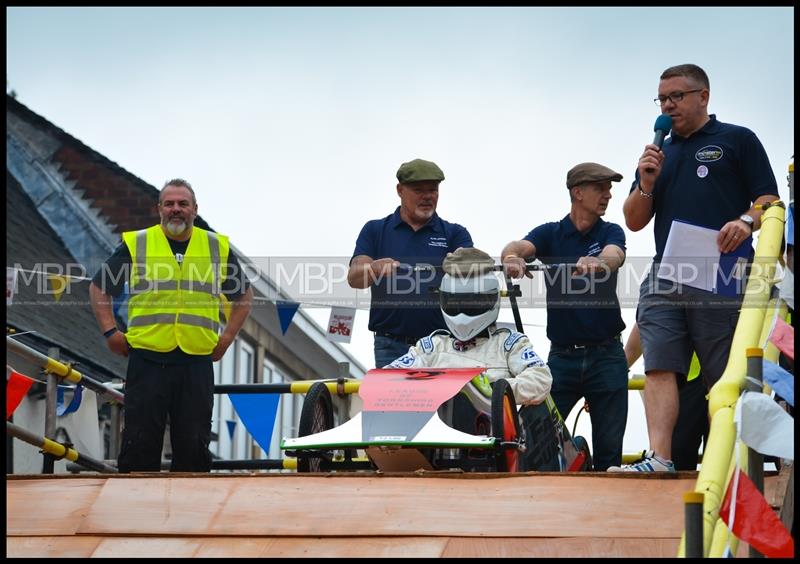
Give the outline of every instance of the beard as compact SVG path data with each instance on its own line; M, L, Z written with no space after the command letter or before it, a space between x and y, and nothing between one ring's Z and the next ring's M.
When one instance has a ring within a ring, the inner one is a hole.
M186 223L182 219L179 224L172 221L167 222L166 227L167 231L172 235L176 236L181 234L186 231L187 227L188 227Z
M422 208L418 207L415 211L418 216L427 220L431 218L435 212L435 207L426 208Z

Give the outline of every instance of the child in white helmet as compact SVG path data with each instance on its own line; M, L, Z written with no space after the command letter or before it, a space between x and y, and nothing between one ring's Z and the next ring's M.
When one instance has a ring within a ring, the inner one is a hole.
M538 404L544 401L551 388L552 376L546 364L534 351L527 335L496 326L500 303L500 282L493 273L494 261L486 252L473 248L461 248L453 253L448 253L443 263L444 274L439 288L440 306L449 331L438 330L419 340L406 354L392 362L386 368L411 368L432 367L453 368L486 366L485 374L491 382L503 378L509 381L517 403L523 405Z

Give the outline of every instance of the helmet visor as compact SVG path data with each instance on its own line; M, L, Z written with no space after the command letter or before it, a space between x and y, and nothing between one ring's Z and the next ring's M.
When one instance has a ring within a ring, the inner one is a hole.
M455 316L460 314L464 314L471 317L477 316L492 310L499 299L499 294L495 292L485 294L467 293L469 294L440 292L440 305L443 312L450 316Z

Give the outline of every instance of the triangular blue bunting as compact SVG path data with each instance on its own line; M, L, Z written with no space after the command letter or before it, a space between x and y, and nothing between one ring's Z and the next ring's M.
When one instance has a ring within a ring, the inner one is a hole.
M229 398L236 412L244 426L265 453L269 453L280 395L276 394L229 394Z
M763 381L767 384L780 396L784 399L794 408L794 375L778 365L765 359L763 361Z
M67 405L64 404L64 391L71 388L67 386L57 386L57 403L56 412L57 416L62 416L76 411L80 406L82 399L82 385L79 384L75 387L71 402Z
M300 304L296 302L281 301L277 301L276 305L279 317L282 333L284 336L287 331L292 319L296 312Z
M232 420L226 420L226 422L229 434L229 437L232 441L236 425L236 421Z

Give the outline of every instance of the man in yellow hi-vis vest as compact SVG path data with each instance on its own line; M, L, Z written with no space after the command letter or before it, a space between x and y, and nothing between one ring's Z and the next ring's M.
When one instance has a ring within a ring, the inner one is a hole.
M129 358L125 388L125 423L118 463L119 472L142 471L159 471L165 426L169 415L172 454L171 471L209 471L212 462L208 447L210 441L214 383L213 362L219 360L233 341L250 312L252 290L235 253L229 248L228 237L193 226L198 211L195 195L189 183L181 179L172 179L162 188L158 204L160 223L147 229L123 233L121 243L91 281L90 297L93 309L110 351ZM112 309L112 297L122 293L125 282L129 284L128 322L125 334L118 329ZM231 313L221 333L220 305L223 294L232 304Z

